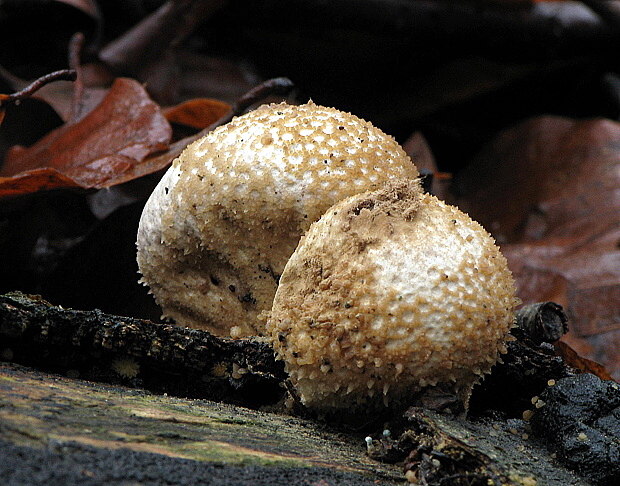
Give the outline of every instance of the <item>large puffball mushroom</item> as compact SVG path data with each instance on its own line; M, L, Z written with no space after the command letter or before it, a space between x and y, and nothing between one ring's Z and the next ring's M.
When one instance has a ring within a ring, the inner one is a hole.
M285 267L267 323L267 329L278 357L284 361L292 383L302 403L311 408L327 411L331 409L368 410L405 401L426 386L440 384L450 389L466 404L473 385L488 371L505 349L505 341L514 321L515 287L507 263L490 235L464 213L430 195L421 193L417 184L407 181L395 181L378 190L353 196L334 205L309 229Z
M207 330L218 335L244 336L262 334L264 322L257 319L261 311L270 309L279 278L300 237L329 207L345 197L373 188L392 178L417 178L418 172L411 160L393 138L357 116L311 103L299 106L282 103L263 106L220 127L187 147L165 174L146 203L140 222L137 241L139 270L165 314L180 325Z

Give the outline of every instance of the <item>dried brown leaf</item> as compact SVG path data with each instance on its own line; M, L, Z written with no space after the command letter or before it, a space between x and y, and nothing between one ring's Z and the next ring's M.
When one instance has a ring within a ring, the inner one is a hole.
M206 128L217 121L231 110L231 106L224 102L212 99L202 98L198 98L185 102L173 107L164 110L164 114L169 122L184 125L199 130Z
M557 354L562 357L568 366L575 368L583 372L594 374L604 380L612 380L613 378L603 365L581 356L571 347L566 343L562 341L558 341L554 345Z
M140 164L151 154L165 150L168 146L171 136L171 128L157 104L150 99L140 84L131 79L119 78L114 83L104 100L85 117L75 124L67 124L50 133L29 149L15 148L10 151L0 171L0 197L59 187L76 186L84 188L99 188L112 186L126 179L126 174Z
M501 134L457 180L458 203L497 237L517 281L519 296L525 303L551 299L566 308L572 335L596 344L590 357L599 359L616 378L620 378L620 355L614 342L620 330L620 197L620 123L603 119L579 120L547 116L529 120Z

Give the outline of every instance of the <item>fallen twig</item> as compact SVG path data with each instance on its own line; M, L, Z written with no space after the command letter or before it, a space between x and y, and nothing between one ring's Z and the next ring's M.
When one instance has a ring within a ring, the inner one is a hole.
M0 96L0 109L5 107L10 104L17 104L22 100L27 99L44 86L52 82L60 80L71 81L75 81L77 77L77 72L72 69L65 69L53 72L40 77L18 92L7 95Z

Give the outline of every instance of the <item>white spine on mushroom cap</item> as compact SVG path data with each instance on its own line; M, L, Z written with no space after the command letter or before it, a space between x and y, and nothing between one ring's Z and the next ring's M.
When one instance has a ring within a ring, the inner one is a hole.
M414 165L395 140L367 122L347 113L313 104L294 106L282 103L265 106L235 119L187 147L158 184L145 206L138 234L138 261L143 283L148 285L166 315L175 319L178 324L205 329L217 334L238 336L261 334L263 324L257 318L260 312L270 308L280 274L303 233L329 206L346 197L373 188L392 178L415 178L418 174Z
M384 189L351 197L333 206L310 228L285 268L267 325L274 346L302 400L307 406L324 409L363 406L408 398L423 387L440 383L453 383L455 393L466 401L472 386L496 362L513 322L513 309L516 304L514 284L504 258L488 233L465 214L431 196L422 194L416 184L406 181L388 183Z

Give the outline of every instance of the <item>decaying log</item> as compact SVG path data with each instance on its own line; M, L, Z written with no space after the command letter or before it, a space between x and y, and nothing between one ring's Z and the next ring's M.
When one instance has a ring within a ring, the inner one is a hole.
M62 470L71 477L62 484L77 484L85 473L96 484L114 484L114 475L155 484L185 484L208 476L224 482L236 477L236 484L294 484L303 480L310 484L398 484L407 479L425 484L460 485L580 486L590 484L554 460L544 440L533 436L523 412L533 413L532 396L542 394L551 382L576 375L554 352L552 344L533 342L521 327L513 329L516 339L508 343L508 352L472 396L469 419L458 418L416 406L402 413L379 417L354 430L349 423L330 423L282 414L286 375L269 346L257 339L234 340L218 338L204 332L94 311L78 311L56 307L40 298L14 293L0 296L0 361L10 361L38 369L8 363L0 366L0 474L21 485L39 484L42 477L53 485ZM181 481L172 476L180 468L188 476ZM146 476L157 463L157 480ZM15 460L24 462L16 474Z
M501 420L490 418L474 421L447 417L424 409L412 407L405 414L405 423L399 425L403 431L391 430L379 438L369 441L369 455L382 461L393 462L402 462L407 478L420 484L462 486L509 486L547 486L556 485L573 486L590 484L584 480L560 467L548 452L544 444L531 437L529 426L524 421L515 419Z
M410 409L400 445L410 451L395 464L382 462L381 449L390 445L389 433L370 440L357 433L335 431L319 422L213 402L150 394L141 390L95 383L49 374L12 364L0 364L0 474L8 485L63 484L123 484L147 483L151 485L220 484L285 486L291 484L359 486L405 484L404 467L416 473L407 473L409 479L421 478L434 479L427 484L459 485L548 486L588 486L585 482L555 463L542 444L525 436L527 432L522 421L497 419L469 421L445 417L420 409Z
M197 397L254 407L276 402L281 399L284 390L280 385L285 377L282 363L275 361L272 349L266 344L256 340L235 340L218 338L206 332L164 324L155 324L145 320L115 316L98 311L80 311L53 306L42 299L34 299L19 293L0 296L0 359L35 367L69 376L110 383L141 387L153 392L193 398Z
M276 415L209 401L184 399L161 395L152 395L141 390L99 384L44 373L14 365L0 364L0 475L3 484L12 486L93 484L145 484L154 485L209 484L287 486L291 484L385 486L403 483L399 467L379 463L366 456L363 438L355 439L330 431L315 423L287 416Z
M554 386L547 388L535 402L537 412L532 416L531 425L536 434L547 439L558 453L564 464L580 472L599 485L614 486L620 484L620 385L612 380L603 380L592 374L585 373L558 381Z

